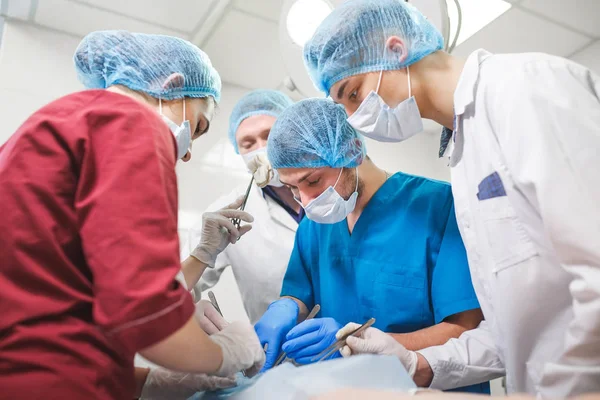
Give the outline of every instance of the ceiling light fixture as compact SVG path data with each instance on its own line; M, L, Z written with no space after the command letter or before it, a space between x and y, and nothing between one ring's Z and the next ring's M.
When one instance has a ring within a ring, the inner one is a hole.
M326 0L297 0L291 7L287 15L286 25L288 34L294 43L302 47L312 36L319 25L333 9L331 5Z
M458 39L456 44L459 45L475 34L511 8L512 4L502 0L459 0L460 6L462 13L462 20ZM447 0L448 11L451 27L454 32L458 23L458 10L453 0Z

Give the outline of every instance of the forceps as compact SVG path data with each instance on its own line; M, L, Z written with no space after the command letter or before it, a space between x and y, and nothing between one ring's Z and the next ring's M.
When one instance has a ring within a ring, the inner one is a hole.
M320 305L316 304L313 308L304 321L308 320L313 319L320 310ZM273 367L277 366L283 362L286 357L286 353L282 352L273 365Z
M251 191L254 180L254 176L253 176L248 186L245 194L243 200L242 204L240 208L241 211L244 211L250 192ZM236 227L239 231L241 220L238 218L234 218L233 217L232 222Z
M222 318L223 316L223 314L218 304L215 296L213 292L209 290L208 295L209 299L211 303L213 306L221 316Z
M208 293L209 299L211 303L213 306L221 316L222 318L223 316L223 315L217 302L216 297L212 291L209 291ZM242 371L243 376L246 376L246 371Z
M375 318L371 318L365 323L353 331L345 335L341 338L325 349L320 353L313 358L312 361L320 362L321 361L332 355L336 352L342 349L346 344L346 339L351 336L356 336L360 335L363 331L372 326L376 322Z

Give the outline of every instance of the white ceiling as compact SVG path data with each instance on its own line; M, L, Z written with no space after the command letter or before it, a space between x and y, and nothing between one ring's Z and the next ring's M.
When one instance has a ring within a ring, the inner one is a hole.
M278 21L283 0L0 0L0 13L79 36L98 29L125 29L133 31L174 35L193 41L206 51L225 81L249 88L281 88L281 83L287 74L280 55ZM583 48L597 48L600 37L600 0L509 0L514 7L456 48L455 53L463 56L482 46L492 52L540 51L567 57L576 56Z

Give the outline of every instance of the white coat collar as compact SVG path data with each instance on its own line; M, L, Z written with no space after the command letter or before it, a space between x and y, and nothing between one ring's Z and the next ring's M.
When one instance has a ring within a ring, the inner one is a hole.
M455 116L459 116L463 114L468 106L474 102L476 86L479 76L480 66L483 61L492 55L492 54L482 49L480 49L475 51L468 57L466 61L458 83L454 93L454 110Z

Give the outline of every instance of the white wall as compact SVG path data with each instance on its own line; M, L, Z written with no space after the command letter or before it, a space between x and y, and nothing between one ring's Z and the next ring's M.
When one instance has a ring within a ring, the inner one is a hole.
M4 25L4 29L0 51L0 122L0 144L5 142L8 138L26 119L29 115L42 106L55 99L71 92L82 89L76 77L72 62L72 56L80 40L75 37L12 20L7 20Z

